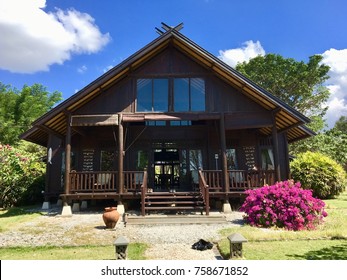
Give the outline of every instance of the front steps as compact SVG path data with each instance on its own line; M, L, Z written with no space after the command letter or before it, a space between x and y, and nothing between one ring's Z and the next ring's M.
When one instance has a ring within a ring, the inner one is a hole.
M129 216L127 221L127 225L166 225L189 224L224 224L228 223L227 218L223 215L218 213L217 215L211 215L209 216L197 214L179 215L162 215L164 214L155 215L155 214L147 216Z
M169 211L175 213L189 211L195 211L193 212L199 211L202 215L205 208L205 206L199 193L197 192L153 192L145 194L145 202L144 209L146 214L150 214L150 212L165 212Z

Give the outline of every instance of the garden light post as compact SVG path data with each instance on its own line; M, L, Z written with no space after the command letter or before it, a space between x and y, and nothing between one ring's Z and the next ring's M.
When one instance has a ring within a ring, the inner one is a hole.
M114 243L115 248L115 252L116 260L126 260L127 258L127 249L129 242L124 236L119 236Z
M230 243L230 259L235 258L242 258L243 255L242 250L242 244L248 241L242 235L238 233L235 233L227 237Z

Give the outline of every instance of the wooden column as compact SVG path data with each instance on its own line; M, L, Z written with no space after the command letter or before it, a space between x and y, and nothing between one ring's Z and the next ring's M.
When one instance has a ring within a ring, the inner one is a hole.
M65 144L65 194L69 194L70 192L70 181L71 161L71 114L67 115L67 130Z
M278 134L276 124L276 113L273 113L273 119L272 134L273 148L275 171L275 179L276 181L280 181L281 179L281 173L279 161L279 153L278 138Z
M224 113L221 113L220 120L220 139L221 151L222 171L222 180L223 184L224 192L229 192L229 186L230 186L228 173L227 166L226 144L225 126L225 122Z
M123 161L124 157L124 134L123 129L122 114L119 114L118 123L118 139L119 137L118 146L118 176L119 174L118 178L119 192L121 195L124 191L124 175L123 173L124 169L124 165Z

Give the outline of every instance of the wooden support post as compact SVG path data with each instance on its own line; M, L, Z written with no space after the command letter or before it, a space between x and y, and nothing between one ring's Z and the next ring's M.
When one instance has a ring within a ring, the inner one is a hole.
M275 179L276 181L280 181L281 179L281 173L279 161L279 155L278 138L278 134L276 124L276 113L273 113L273 121L272 132L273 150L274 157Z
M228 172L227 168L227 164L226 145L225 124L224 113L221 113L220 122L220 138L221 150L222 170L222 179L224 191L226 193L228 193L230 188Z
M66 135L65 152L65 194L69 194L70 192L70 181L71 161L71 124L70 126L71 118L71 114L67 115L67 131Z
M124 156L124 136L123 127L122 114L119 114L118 131L118 139L119 137L118 145L119 143L118 150L118 186L119 192L121 195L124 191L124 166L123 162Z

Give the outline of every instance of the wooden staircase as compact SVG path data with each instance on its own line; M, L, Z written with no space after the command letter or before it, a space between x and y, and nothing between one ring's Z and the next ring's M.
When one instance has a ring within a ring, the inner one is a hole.
M164 212L171 211L176 213L182 211L200 211L202 215L205 208L203 200L199 192L147 192L145 195L145 199L141 202L144 203L144 207L142 207L143 211L148 214L153 211Z

